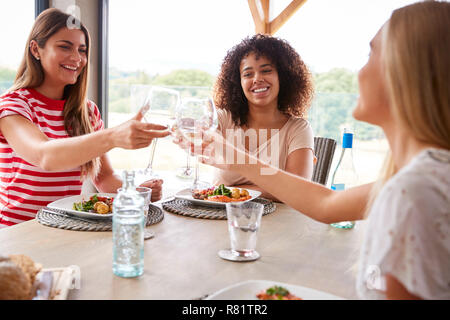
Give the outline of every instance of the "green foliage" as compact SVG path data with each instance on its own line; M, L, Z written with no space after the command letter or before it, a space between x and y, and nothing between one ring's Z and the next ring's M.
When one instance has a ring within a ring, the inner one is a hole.
M166 75L157 76L154 80L153 84L157 85L178 86L187 86L208 87L212 87L214 81L214 77L208 73L200 70L188 69L190 70L175 70L170 73Z
M0 67L0 94L1 94L11 87L14 81L16 75L16 71L15 70L3 67Z
M10 82L14 81L16 75L16 71L15 70L3 67L0 67L0 82Z
M357 104L358 96L357 73L345 69L339 68L323 73L318 73L313 75L316 93L308 117L315 135L319 136L332 138L341 143L341 136L344 127L351 128L354 132L356 138L362 140L379 139L382 135L382 131L378 127L356 120L352 116L352 112Z
M346 69L342 68L336 68L324 73L317 73L313 75L313 79L315 84L315 88L316 92L325 93L358 93L357 74Z
M109 110L113 112L122 113L133 113L130 109L130 98L128 97L124 98L122 98L114 100L110 99L109 106Z
M110 84L114 85L119 84L151 84L154 78L141 70L131 72L123 71L119 70L115 68L109 68L109 76Z
M129 72L123 71L113 68L112 67L109 71L110 82L109 80L109 109L111 112L124 113L132 113L137 112L137 109L142 103L146 94L150 89L152 85L165 86L179 91L182 98L204 96L211 94L211 88L214 81L214 77L208 73L200 70L177 70L165 75L159 75L151 76L142 71Z
M309 112L308 117L315 135L332 138L341 143L341 136L344 126L353 129L356 138L362 140L378 138L382 137L382 131L377 127L353 119L352 112L357 103L358 95L357 73L341 68L336 68L327 72L314 74L313 78L316 94ZM114 69L110 69L109 96L109 108L110 112L129 113L135 113L137 108L142 102L143 97L152 85L166 86L179 91L182 98L210 95L212 86L215 80L213 76L204 71L191 69L185 70L176 70L164 75L148 75L143 71L127 72Z

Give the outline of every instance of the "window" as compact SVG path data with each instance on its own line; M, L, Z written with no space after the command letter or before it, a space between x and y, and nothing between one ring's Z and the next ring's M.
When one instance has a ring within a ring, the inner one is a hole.
M243 38L254 33L253 23L246 1L212 1L208 0L188 1L171 0L167 1L109 0L109 75L108 126L112 127L132 117L142 103L142 93L148 91L151 85L161 85L178 90L182 97L199 95L211 92L211 88L227 50ZM187 154L168 139L160 139L157 144L153 167L155 171L173 171L187 164ZM114 169L129 169L146 168L150 154L150 147L139 150L112 149L109 154ZM207 180L212 167L201 165L201 178Z
M8 5L2 2L0 13L0 30L2 30L2 50L0 54L0 94L9 88L13 83L17 69L23 57L26 41L33 25L35 17L35 0L16 0L14 1L8 1Z
M306 1L306 2L275 35L286 40L297 50L312 72L314 76L316 95L308 115L309 120L316 135L336 139L338 143L331 169L330 178L341 152L342 137L343 127L351 127L354 132L354 138L353 151L355 167L361 183L371 182L377 178L388 149L388 145L381 128L354 120L351 114L356 104L358 97L357 71L367 62L370 41L382 25L388 20L391 13L394 9L416 2L415 0L381 0L377 1L363 0L347 0L343 1L327 0ZM289 0L273 1L274 6L273 11L276 15L289 4Z
M135 114L140 103L135 90L147 90L152 85L158 84L175 88L184 94L195 95L199 91L209 91L227 51L245 37L254 33L254 25L247 1L221 1L201 0L193 1L171 0L165 1L109 0L109 109L108 120L109 126L117 125ZM288 41L299 53L314 75L316 93L308 118L316 135L333 138L339 141L334 160L339 158L342 127L350 127L355 131L354 153L355 165L362 183L373 181L377 176L388 146L382 132L379 128L353 120L351 114L358 98L357 71L366 63L369 46L369 42L394 9L416 1L414 0L381 0L376 2L356 0L337 1L333 0L317 0L306 2L275 35ZM174 170L186 163L186 154L167 139L158 143L154 163L154 170ZM114 149L110 153L114 169L144 168L151 152L147 149L133 151ZM272 19L289 4L290 0L273 1ZM205 166L200 169L206 178L212 168Z

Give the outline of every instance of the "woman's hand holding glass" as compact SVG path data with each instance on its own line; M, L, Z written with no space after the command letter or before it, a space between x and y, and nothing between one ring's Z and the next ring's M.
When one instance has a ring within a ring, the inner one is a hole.
M113 146L125 149L136 149L148 147L153 140L153 139L165 137L171 133L167 131L167 126L151 123L146 123L142 122L143 115L139 112L131 119L111 129L111 139Z
M213 130L209 130L201 133L198 140L201 140L201 144L194 144L193 142L182 135L178 134L174 139L174 143L178 144L180 147L198 158L201 163L213 166L224 170L228 170L230 165L238 163L237 158L246 159L248 156L244 150L239 149L234 145L225 139L220 132ZM246 160L248 164L248 159Z
M151 202L155 202L160 200L162 197L162 188L163 180L161 179L152 179L154 180L149 180L144 182L139 185L139 187L146 187L151 189L152 190L151 195Z
M176 138L175 143L185 141L191 143L195 146L200 146L205 133L212 130L216 130L217 126L217 115L214 104L211 98L187 98L182 100L176 112ZM199 181L199 170L198 159L196 156L195 175L194 182L191 187L193 190L206 188L210 185L206 183Z
M168 131L168 135L172 132L175 121L175 111L178 106L180 101L179 92L168 88L153 86L146 97L140 112L145 121L161 125L166 127ZM156 144L157 140L155 139L151 147L150 154L150 158L147 167L140 173L147 179L155 178L159 177L153 172L153 162L155 154Z

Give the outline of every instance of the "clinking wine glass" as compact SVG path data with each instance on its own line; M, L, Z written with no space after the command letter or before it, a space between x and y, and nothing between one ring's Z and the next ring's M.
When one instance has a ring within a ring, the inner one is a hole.
M187 153L186 158L186 165L181 167L177 170L178 172L176 176L183 179L191 179L193 178L191 164L190 166L191 156L189 153Z
M180 96L178 91L164 87L152 86L148 94L140 111L143 116L144 121L167 126L169 131L173 132L176 119L176 111L180 102ZM160 177L153 171L153 163L157 141L156 137L152 142L150 150L150 158L147 166L141 173L145 179L152 179Z
M202 138L207 131L214 130L217 128L217 114L212 98L186 98L181 100L176 112L177 126L177 131L179 132L196 147L202 146ZM195 156L194 181L191 190L198 190L208 188L209 184L199 180L199 163L198 156ZM190 154L192 155L192 151L190 150Z

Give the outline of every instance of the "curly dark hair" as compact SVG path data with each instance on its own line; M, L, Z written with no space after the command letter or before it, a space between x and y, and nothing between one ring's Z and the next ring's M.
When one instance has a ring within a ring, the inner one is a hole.
M237 126L242 126L247 124L248 111L248 101L245 96L241 84L240 67L241 61L251 53L265 57L273 63L278 73L279 81L278 109L283 113L292 116L304 117L310 105L314 92L311 73L299 55L291 45L285 40L266 35L258 34L248 37L228 51L223 61L220 72L214 86L214 102L218 108L227 110L231 112L233 121Z

